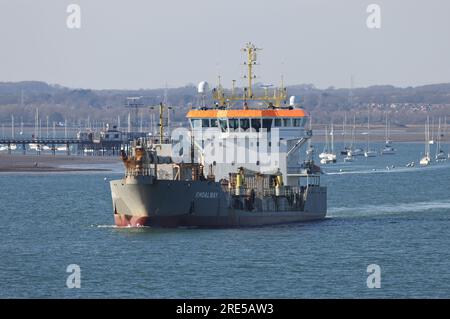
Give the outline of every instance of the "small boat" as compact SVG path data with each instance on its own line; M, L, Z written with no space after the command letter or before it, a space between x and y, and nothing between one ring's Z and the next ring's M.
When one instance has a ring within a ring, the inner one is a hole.
M421 164L419 165L425 166L429 165L431 161L431 159L427 156L426 156L422 157L422 158L419 163Z
M332 156L328 156L330 157L322 158L320 161L321 164L325 164L336 163L336 157L333 158Z
M328 137L328 126L326 126L325 131L325 143L324 147L323 152L319 154L319 159L323 159L327 157L329 152L328 150L329 146Z
M446 154L444 151L440 150L439 150L436 155L435 158L438 161L442 161L447 159Z
M388 114L386 111L386 115L385 134L385 145L383 149L380 151L381 155L393 155L395 154L395 150L390 139L390 129L388 119Z
M351 150L347 153L347 155L354 156L363 156L364 154L364 150L360 148L355 148L357 149Z
M381 154L384 155L393 155L395 154L395 150L390 144L386 143L385 147L381 150Z
M377 152L372 150L367 150L369 151L365 151L364 154L365 157L375 157L377 156Z
M36 151L40 150L41 146L40 144L34 143L30 143L29 145L29 149L32 150L36 150Z
M415 166L415 162L414 161L409 163L405 166L408 167L414 167Z
M353 162L353 156L350 154L349 154L344 158L344 162Z
M442 150L441 145L441 141L444 135L443 134L441 128L441 118L439 118L438 132L437 137L437 142L435 160L438 161L443 161L447 159L447 154Z
M320 162L322 164L336 163L337 159L336 160L336 155L334 152L334 136L333 127L332 125L330 134L331 138L331 152L329 151L328 138L328 127L326 127L326 131L325 133L326 139L325 146L323 152L319 154Z
M377 152L370 149L370 110L368 110L368 124L367 129L368 127L367 136L367 149L364 153L364 155L366 158L371 157L375 157L377 156Z
M434 133L435 125L435 120L433 116L432 121L431 129L430 128L430 124L428 121L428 131L429 129L428 136L428 142L430 145L434 145L436 141L435 140L435 131ZM431 130L431 132L429 131Z
M346 154L344 155L353 156L363 156L364 154L364 150L360 148L355 148L355 140L356 122L356 117L354 114L354 119L353 123L352 134L351 142L350 146L349 146Z
M420 165L425 166L429 165L431 161L430 154L430 142L429 144L430 138L429 123L429 119L427 116L427 121L425 125L425 151L424 155L421 159L419 163Z
M342 129L342 135L343 143L344 147L343 148L340 152L341 155L348 155L348 153L351 149L351 146L347 146L346 143L346 124L347 118L346 113L344 113L344 117Z

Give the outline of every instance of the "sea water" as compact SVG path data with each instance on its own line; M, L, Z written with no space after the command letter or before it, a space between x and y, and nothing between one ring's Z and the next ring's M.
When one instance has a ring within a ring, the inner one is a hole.
M108 298L113 297L156 298L237 298L243 297L270 298L344 298L450 297L450 162L434 163L428 167L417 167L423 145L411 143L396 144L397 154L371 158L357 157L353 163L344 163L341 156L338 163L323 166L322 184L328 186L328 218L320 222L251 228L225 229L183 229L117 228L113 226L113 216L108 180L122 177L118 172L23 174L9 173L0 175L0 297ZM378 264L380 288L369 288L367 266ZM79 288L68 288L67 282L72 273L67 267L74 264L80 268ZM416 167L405 167L412 161L416 162ZM178 194L172 194L174 201Z

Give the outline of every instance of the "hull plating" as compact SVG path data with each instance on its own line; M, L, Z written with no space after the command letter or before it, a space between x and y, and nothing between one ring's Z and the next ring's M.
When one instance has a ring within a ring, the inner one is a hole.
M113 205L115 224L121 226L184 227L242 227L270 225L310 221L324 219L326 214L326 187L312 187L308 190L307 199L304 204L303 210L274 210L262 209L264 203L256 198L255 207L252 211L232 208L230 204L230 197L228 192L223 190L220 183L200 181L171 181L165 180L148 182L126 183L125 180L115 180L110 182Z

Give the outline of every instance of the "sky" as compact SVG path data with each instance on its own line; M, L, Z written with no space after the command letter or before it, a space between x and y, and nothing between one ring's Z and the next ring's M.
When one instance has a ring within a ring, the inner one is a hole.
M77 88L108 89L127 89L175 87L205 80L214 85L219 74L225 87L230 87L233 79L242 85L243 65L242 46L250 41L262 50L258 56L260 65L256 68L257 81L269 84L278 84L282 74L287 85L311 83L320 88L350 86L350 78L353 74L355 88L376 85L414 86L450 82L450 0L194 0L122 0L0 0L0 82L35 80ZM81 11L80 28L67 28L67 7L71 4L79 4ZM380 10L380 28L367 28L367 6L378 3Z

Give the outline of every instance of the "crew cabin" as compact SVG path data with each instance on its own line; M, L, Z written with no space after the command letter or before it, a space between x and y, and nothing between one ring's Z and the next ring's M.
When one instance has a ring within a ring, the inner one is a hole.
M230 110L210 109L204 109L190 110L187 114L197 147L196 152L198 160L213 171L214 175L225 178L240 167L262 173L270 173L279 170L285 175L290 171L298 171L302 161L299 149L290 152L309 137L310 132L305 129L305 125L308 121L308 114L302 108L270 109L234 109Z
M236 89L234 80L231 90L225 90L220 83L220 76L218 85L212 91L214 106L210 108L206 106L205 95L208 90L207 81L200 82L198 89L200 107L189 111L187 116L189 120L193 137L191 143L192 155L207 171L209 176L214 176L218 179L227 179L232 174L244 169L263 174L270 174L287 177L287 184L298 185L298 175L305 160L300 153L301 146L311 137L311 130L305 130L305 125L308 121L308 115L304 109L296 106L294 96L287 102L287 91L282 81L280 87L269 90L270 84L258 89L253 88L253 81L256 77L253 72L257 64L257 53L260 49L250 42L241 50L247 55L244 64L247 68L247 72L244 78L248 81L246 86L242 89Z

